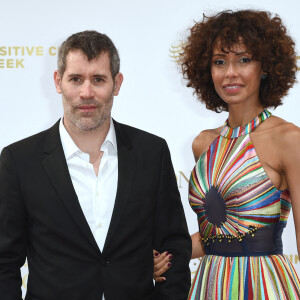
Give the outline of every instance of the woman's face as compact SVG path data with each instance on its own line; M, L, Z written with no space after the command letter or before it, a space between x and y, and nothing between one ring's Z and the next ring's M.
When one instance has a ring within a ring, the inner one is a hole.
M261 63L258 61L252 60L252 54L247 52L245 45L242 42L237 44L232 47L231 51L224 49L225 52L221 50L220 43L216 42L213 51L211 66L211 74L215 89L217 93L229 106L232 105L244 103L251 104L259 104L259 89L263 72L261 68Z

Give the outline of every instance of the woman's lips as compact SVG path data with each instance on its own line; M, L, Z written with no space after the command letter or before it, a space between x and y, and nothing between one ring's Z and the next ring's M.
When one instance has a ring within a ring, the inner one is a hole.
M239 90L243 87L242 86L241 84L225 84L227 85L223 85L223 89L224 88L226 92L231 93L235 93L239 91L241 91Z

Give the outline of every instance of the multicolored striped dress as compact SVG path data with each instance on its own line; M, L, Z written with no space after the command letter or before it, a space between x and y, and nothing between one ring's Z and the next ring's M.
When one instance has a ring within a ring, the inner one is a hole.
M223 299L241 300L262 299L278 300L289 299L300 299L300 285L298 276L288 258L282 254L282 243L281 236L289 215L291 204L288 190L281 191L275 188L265 172L253 145L249 133L272 114L265 110L245 127L230 128L226 121L220 135L212 143L206 152L202 154L191 174L189 189L189 197L190 205L197 215L199 225L199 229L206 254L203 258L195 275L188 299Z

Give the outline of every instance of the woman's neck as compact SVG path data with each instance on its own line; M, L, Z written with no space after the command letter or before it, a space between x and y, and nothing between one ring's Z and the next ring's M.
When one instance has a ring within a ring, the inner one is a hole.
M264 110L263 106L260 104L256 105L252 105L248 107L242 107L237 105L233 105L229 106L228 110L229 114L228 119L228 125L232 128L243 126L244 126L254 119L257 116Z

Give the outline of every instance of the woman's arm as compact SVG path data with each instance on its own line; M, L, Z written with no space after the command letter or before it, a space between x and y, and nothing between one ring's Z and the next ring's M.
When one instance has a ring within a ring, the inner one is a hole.
M195 233L191 235L192 243L192 254L191 259L202 257L205 254L201 239L200 233L198 232Z
M292 203L292 208L294 219L297 243L298 254L300 254L300 128L292 124L287 124L283 136L283 140L280 146L280 152L282 163L282 168L286 179L290 194Z
M153 279L157 282L162 282L166 280L166 277L161 277L161 275L165 273L171 266L171 263L172 255L167 252L165 252L161 254L157 251L153 249L154 264ZM201 240L201 237L199 232L197 232L191 235L192 243L192 252L191 259L202 257L205 254Z

